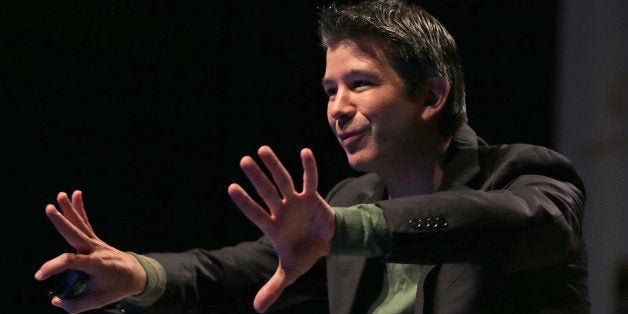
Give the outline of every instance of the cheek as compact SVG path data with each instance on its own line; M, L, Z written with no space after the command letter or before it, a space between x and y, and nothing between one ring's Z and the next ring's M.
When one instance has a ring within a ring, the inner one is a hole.
M334 135L336 132L335 127L335 123L336 121L332 116L330 108L330 106L327 106L326 115L328 123L328 124L334 132Z
M420 122L420 113L416 111L413 107L405 106L402 104L397 103L393 104L390 104L384 109L373 114L373 118L376 122L372 124L376 124L377 130L376 130L381 136L390 137L395 137L400 136L410 129L414 129Z
M333 120L331 112L331 109L329 105L326 108L326 115L328 123L330 123L331 124Z

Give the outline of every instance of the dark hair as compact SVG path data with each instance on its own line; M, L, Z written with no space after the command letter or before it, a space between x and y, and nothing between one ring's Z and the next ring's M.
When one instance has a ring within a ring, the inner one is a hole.
M450 94L442 111L439 122L439 130L446 135L452 135L466 120L465 87L460 59L454 39L442 24L420 6L403 1L368 0L355 4L336 5L332 4L321 10L318 23L321 43L324 48L333 47L344 41L365 38L374 39L383 43L382 49L388 61L403 80L407 93L411 96L417 93L425 79L429 77L447 77L451 86Z

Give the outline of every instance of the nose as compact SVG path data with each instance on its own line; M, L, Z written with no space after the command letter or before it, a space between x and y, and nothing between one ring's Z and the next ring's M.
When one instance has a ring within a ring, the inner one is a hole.
M330 100L328 104L328 113L331 119L342 122L347 120L354 116L356 111L356 107L354 105L351 100L351 94L349 90L339 88L333 100Z

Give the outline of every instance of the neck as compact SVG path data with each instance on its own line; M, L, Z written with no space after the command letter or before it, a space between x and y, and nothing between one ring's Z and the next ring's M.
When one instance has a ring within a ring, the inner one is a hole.
M427 194L432 193L438 189L442 180L443 172L442 167L438 166L438 163L435 163L430 166L423 167L415 169L395 175L382 176L385 185L389 195L392 198L414 195Z
M443 177L446 159L446 152L450 142L450 139L437 149L435 154L431 154L418 158L399 167L393 171L386 173L377 173L383 180L390 198L394 198L413 195L429 194L437 190L440 186Z

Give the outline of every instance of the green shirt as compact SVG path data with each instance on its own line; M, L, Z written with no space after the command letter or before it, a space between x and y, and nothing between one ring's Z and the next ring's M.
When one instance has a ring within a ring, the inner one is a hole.
M385 220L382 209L374 204L361 204L349 207L339 207L333 208L336 215L336 231L332 240L331 255L342 255L379 256L386 254L390 249L390 235ZM386 263L385 276L382 289L377 299L371 306L368 313L381 314L396 313L394 314L413 313L418 281L420 273L420 265L410 264Z

